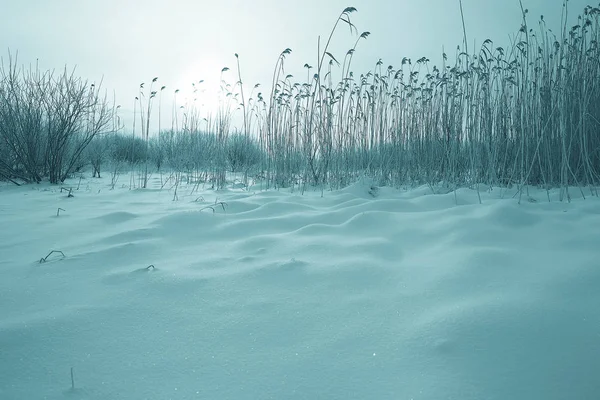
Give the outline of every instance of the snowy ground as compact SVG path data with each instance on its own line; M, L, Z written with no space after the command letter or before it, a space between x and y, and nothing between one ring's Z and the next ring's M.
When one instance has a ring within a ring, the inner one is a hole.
M369 195L369 185L359 184L339 192L307 193L236 191L190 193L192 187L181 187L179 201L153 177L151 190L131 190L121 187L109 191L108 180L83 180L71 199L56 186L0 186L0 399L428 399L545 399L600 399L600 200L572 189L573 202L558 202L558 193L534 191L518 205L511 190L500 200L500 189L482 193L482 206L473 190L461 189L456 194L432 195L427 187L406 191L383 188ZM220 208L200 210L216 200L227 202L226 213ZM62 250L66 257L52 254L45 263L38 262L52 250ZM75 389L71 389L71 367L74 372Z

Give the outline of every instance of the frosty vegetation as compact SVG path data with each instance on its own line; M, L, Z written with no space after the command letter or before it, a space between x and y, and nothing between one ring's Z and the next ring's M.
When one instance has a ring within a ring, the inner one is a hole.
M428 58L402 60L401 66L385 66L380 59L372 71L358 76L351 72L352 59L358 45L369 36L368 32L357 35L356 45L341 58L333 55L328 43L344 24L358 34L349 17L357 10L351 7L343 10L327 41L321 43L321 56L316 66L305 64L306 76L299 81L285 72L284 63L291 50L286 48L276 61L270 94L260 93L258 84L251 93L244 93L238 55L233 86L222 79L219 111L204 118L193 104L165 106L171 116L170 127L161 126L162 105L159 98L165 87L154 89L157 78L149 85L140 85L132 129L120 126L118 109L99 96L99 88L66 72L60 75L34 69L20 69L12 58L0 72L0 177L15 182L38 182L45 177L56 184L87 164L93 165L93 174L112 173L114 180L123 172L137 171L139 186L145 187L148 173L164 170L195 176L219 188L225 186L227 172L238 172L247 184L249 178L263 179L267 188L298 187L340 188L349 185L361 176L373 177L378 184L394 186L422 184L473 187L481 183L492 185L531 185L566 188L570 186L589 187L593 195L600 180L600 8L586 7L571 29L564 23L557 34L548 29L542 16L534 27L528 23L527 10L523 10L522 26L509 47L499 47L488 39L471 55L462 44L451 57L443 53L440 66L433 66ZM149 134L150 122L159 119L159 134ZM232 128L234 115L244 121L240 128Z
M51 183L58 183L63 181L80 166L86 148L98 134L103 133L111 121L113 114L105 98L101 96L100 85L90 84L66 70L59 74L52 71L43 72L37 67L19 68L16 59L9 54L8 63L0 65L0 177L11 181L38 182L47 177Z

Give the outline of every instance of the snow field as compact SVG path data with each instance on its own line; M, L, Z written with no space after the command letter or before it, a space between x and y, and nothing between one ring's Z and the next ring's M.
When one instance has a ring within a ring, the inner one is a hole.
M126 188L109 189L108 181L89 179L69 199L54 186L0 187L0 399L567 399L596 399L600 390L600 201L594 197L583 199L575 188L572 203L558 202L558 193L530 190L531 202L512 199L514 188L501 199L499 187L482 194L482 205L473 189L459 189L456 194L432 195L428 187L405 190L382 188L374 192L363 182L341 191L307 194L232 190L191 194L183 188L178 202L154 177L153 189L131 191ZM216 201L225 201L226 211L205 209ZM52 254L44 264L38 261L52 250L62 250L67 257ZM74 367L75 389L71 389L70 368Z

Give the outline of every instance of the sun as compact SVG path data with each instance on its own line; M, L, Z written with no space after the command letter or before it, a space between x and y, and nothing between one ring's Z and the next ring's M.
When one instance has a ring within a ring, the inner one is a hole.
M213 113L217 111L222 71L226 65L224 61L209 57L200 57L192 62L186 67L182 71L178 76L174 90L177 90L176 98L177 106L191 107L193 106L200 110L202 114L207 113Z

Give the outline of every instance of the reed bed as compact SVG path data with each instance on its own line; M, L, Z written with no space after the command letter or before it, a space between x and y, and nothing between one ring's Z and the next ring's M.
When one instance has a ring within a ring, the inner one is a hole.
M595 196L600 174L600 70L599 25L600 7L585 7L576 25L568 29L564 21L559 36L552 33L542 17L534 28L527 23L527 10L523 9L522 25L509 48L497 46L487 39L478 51L471 54L458 46L454 55L442 54L441 65L435 66L425 57L414 61L405 57L399 67L385 66L380 59L371 71L358 76L351 72L352 58L360 43L369 37L368 31L358 35L356 43L339 62L329 50L329 41L342 23L355 29L350 19L356 9L347 7L340 15L315 67L305 64L306 80L296 81L284 70L285 60L292 51L285 48L276 62L271 91L267 97L254 91L246 102L243 96L237 53L239 79L235 86L224 85L224 97L228 102L202 133L186 127L174 135L215 135L210 152L195 150L189 156L210 160L214 170L243 165L245 174L254 174L263 178L267 188L298 187L341 188L365 176L373 178L378 184L394 186L428 184L433 188L442 185L451 188L507 185L561 187L568 198L568 186L588 187ZM241 150L232 155L229 133L234 106L243 114L243 129L237 132L234 147L247 147L252 156L245 159Z
M586 7L577 19L577 25L567 28L566 1L559 34L551 32L542 16L533 27L528 23L528 11L523 9L521 27L508 47L498 46L488 38L477 51L466 51L467 38L452 54L441 54L441 64L434 65L425 57L415 60L404 58L399 66L385 65L382 60L375 62L371 71L358 75L352 72L352 58L364 42L368 43L369 32L358 33L351 19L356 9L350 6L342 11L327 39L320 47L316 65L304 64L305 78L298 80L286 72L285 65L291 50L286 48L277 58L269 93L262 94L260 85L255 85L250 93L244 93L240 57L235 53L237 70L222 69L218 111L213 115L204 114L194 103L172 105L171 129L163 129L156 135L149 135L153 101L159 101L158 121L161 117L160 93L166 88L144 94L142 84L136 100L136 118L141 129L133 125L131 134L119 134L102 148L111 164L140 166L137 171L144 176L139 186L145 187L149 173L166 168L212 183L215 188L226 187L229 173L239 173L245 185L252 179L262 181L264 188L339 189L363 177L369 177L379 185L402 186L427 184L433 189L443 187L517 186L520 193L530 185L562 188L563 198L569 199L569 187L579 187L596 196L600 173L600 7ZM356 35L356 43L341 57L336 57L329 47L332 38L346 24ZM225 78L233 74L235 83L231 86ZM98 150L92 150L90 156L98 160ZM243 122L237 127L232 121L238 117Z
M469 54L458 47L453 65L448 64L448 56L443 54L441 67L431 66L428 59L404 59L399 67L384 66L380 59L371 72L357 76L347 71L355 48L347 52L341 68L343 78L338 83L330 80L331 70L337 63L332 55L326 66L319 64L317 73L305 82L293 83L284 75L283 66L276 73L277 79L265 120L258 132L261 147L270 159L270 174L273 186L292 180L294 173L300 172L303 183L339 188L366 174L376 179L381 185L434 184L445 183L452 186L470 186L480 183L495 185L509 184L559 186L566 190L571 185L592 187L599 182L600 164L600 91L599 8L586 7L575 26L569 29L564 26L559 38L548 29L542 17L536 29L529 27L524 9L522 26L510 48L497 47L491 40L486 40L477 53ZM291 154L301 153L299 171L290 168ZM339 19L347 22L354 9L346 9ZM358 37L366 39L367 32Z

